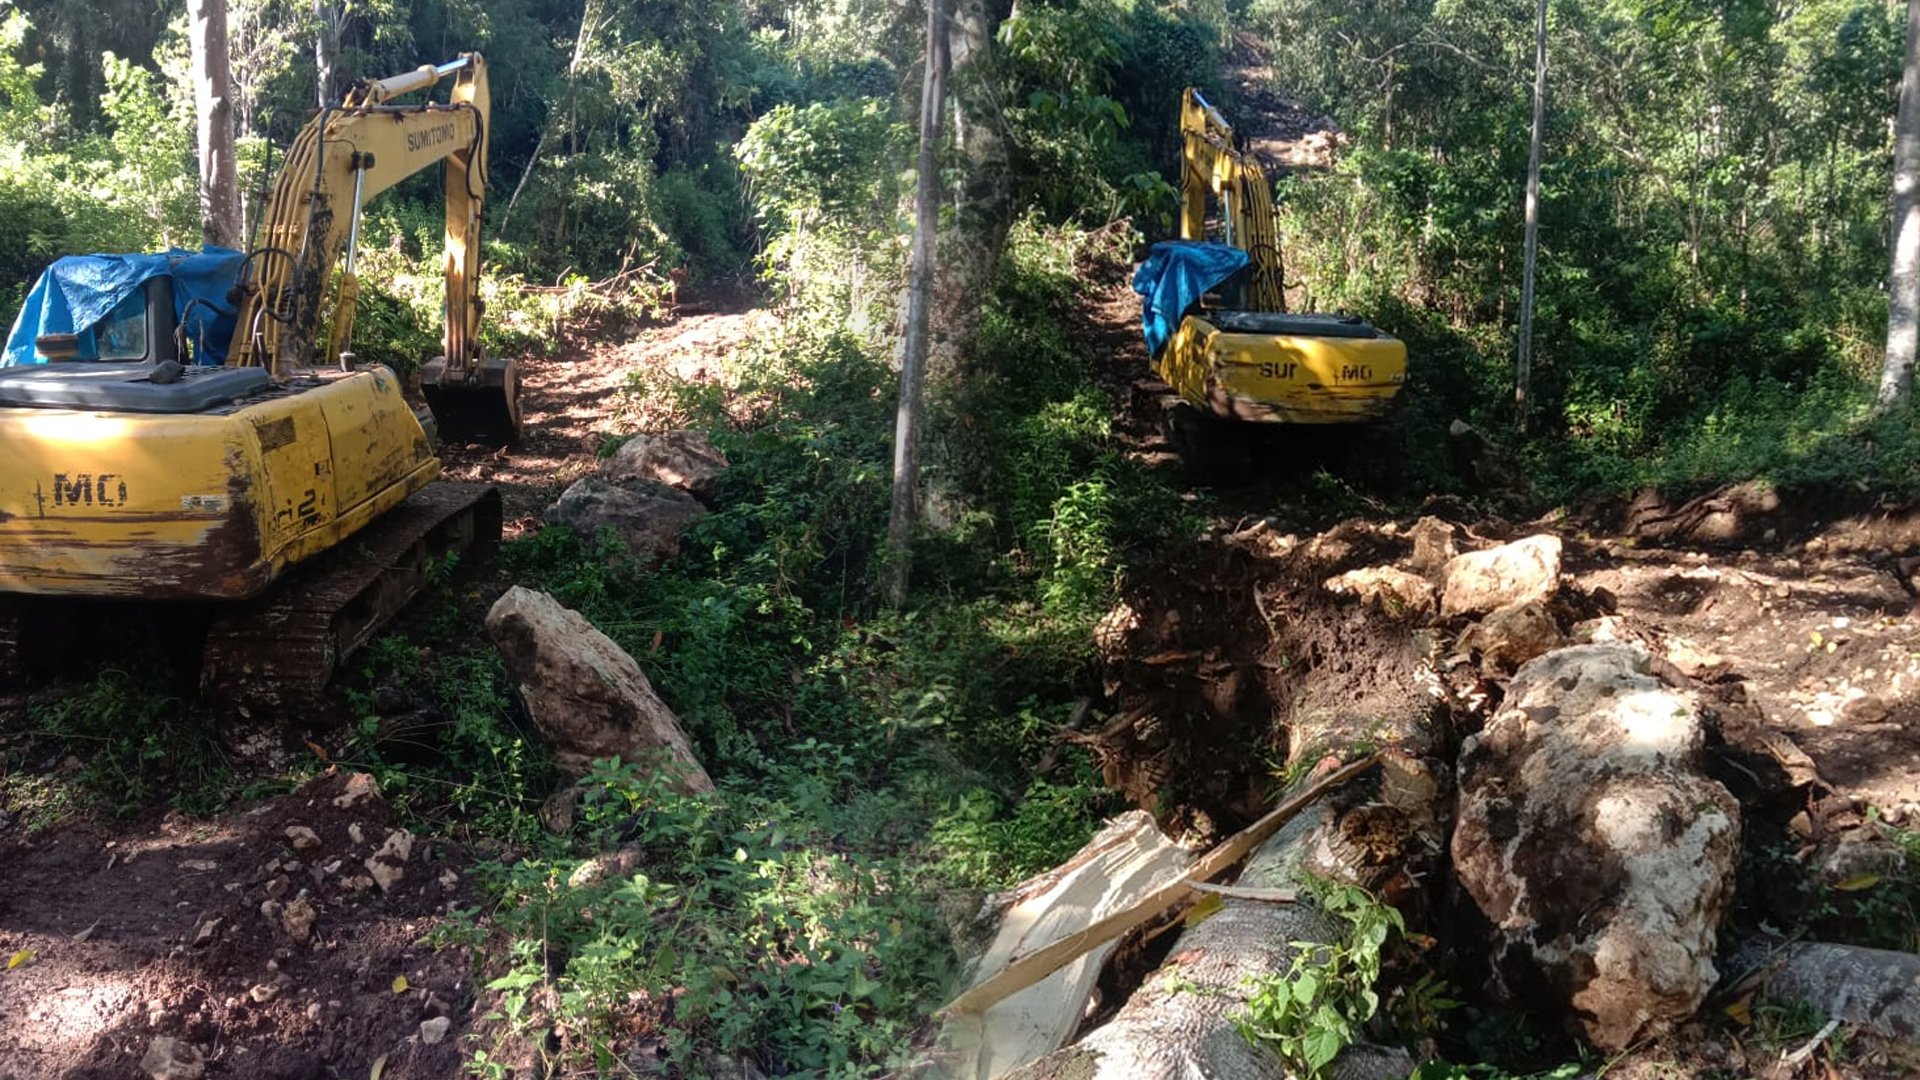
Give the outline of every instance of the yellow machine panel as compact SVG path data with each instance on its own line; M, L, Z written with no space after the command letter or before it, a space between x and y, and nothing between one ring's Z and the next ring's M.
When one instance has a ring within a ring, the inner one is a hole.
M382 366L348 372L318 372L208 412L178 414L23 407L0 408L0 443L9 457L0 475L0 592L157 599L244 599L262 592L287 566L333 546L440 475L424 431L400 397L398 379Z
M1296 424L1356 423L1376 419L1385 413L1405 378L1407 354L1404 342L1359 323L1339 321L1337 327L1353 336L1330 336L1328 326L1337 322L1329 316L1266 316L1221 312L1187 316L1154 362L1155 372L1185 400L1223 418ZM1271 329L1234 332L1215 325L1236 317Z
M173 257L136 257L107 274L89 256L57 261L47 273L66 297L79 292L90 302L23 323L9 337L0 370L0 678L35 678L53 669L41 627L71 625L95 599L209 601L176 629L202 646L201 690L231 713L259 721L311 706L339 661L369 640L450 559L489 552L500 536L500 495L492 485L444 482L428 428L443 437L509 444L520 434L517 360L484 356L480 335L481 224L486 193L490 92L484 59L470 53L388 78L356 83L339 104L319 111L288 147L252 243L222 268L231 283L206 278ZM445 317L441 356L421 359L420 389L433 416L417 414L392 369L356 359L352 345L359 232L367 199L436 164L443 170ZM398 101L447 84L446 101Z

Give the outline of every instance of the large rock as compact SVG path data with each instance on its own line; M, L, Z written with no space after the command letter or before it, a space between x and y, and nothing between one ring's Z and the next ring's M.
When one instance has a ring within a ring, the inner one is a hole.
M1443 616L1484 614L1505 605L1546 600L1557 590L1561 561L1561 542L1557 536L1541 534L1494 548L1461 554L1447 561L1442 571L1441 612Z
M1459 553L1460 533L1459 528L1434 516L1422 516L1408 532L1413 551L1406 561L1409 568L1422 575L1438 575L1447 563Z
M553 746L557 766L580 775L594 759L618 756L623 762L666 758L684 791L712 792L713 786L675 714L658 697L634 660L581 616L544 593L515 586L494 603L486 619L487 631L498 647L536 725Z
M635 480L663 483L687 492L704 501L710 500L719 476L729 467L729 463L704 434L686 430L638 434L622 445L600 465L600 476L619 486Z
M543 515L547 523L567 526L583 538L595 538L602 529L612 529L626 547L628 558L647 565L676 557L684 530L708 513L699 501L677 488L656 481L630 480L618 485L593 476L572 484Z
M196 1046L176 1038L162 1036L154 1039L140 1062L141 1069L154 1080L200 1080L206 1073L204 1056Z
M1539 601L1521 601L1496 608L1466 632L1461 641L1461 648L1480 653L1483 667L1510 673L1527 662L1566 644L1565 637L1547 606Z
M1712 962L1718 926L1732 896L1739 830L1738 805L1725 789L1698 771L1705 732L1696 702L1652 677L1646 653L1616 644L1561 648L1526 664L1514 676L1501 709L1482 732L1465 740L1460 759L1460 812L1451 847L1459 880L1495 928L1496 968L1518 994L1544 987L1569 1001L1587 1038L1609 1052L1668 1030L1694 1012L1718 977Z
M1435 606L1435 591L1431 582L1415 573L1392 566L1377 566L1352 570L1326 580L1323 587L1337 595L1358 597L1362 602L1382 607L1390 616L1431 614Z

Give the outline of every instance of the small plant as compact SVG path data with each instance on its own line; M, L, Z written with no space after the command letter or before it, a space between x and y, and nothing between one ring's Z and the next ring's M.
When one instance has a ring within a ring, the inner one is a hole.
M835 848L821 831L840 809L817 784L822 771L837 773L847 760L816 743L794 748L813 763L775 772L755 793L684 794L657 768L601 761L583 782L582 830L603 850L623 851L618 871L572 859L532 859L486 868L486 888L496 897L488 938L501 948L486 986L506 1037L542 1045L548 1032L562 1032L558 1065L615 1072L639 1047L661 1046L680 1068L694 1067L703 1051L748 1055L768 1072L862 1076L903 1067L911 1061L910 1037L949 974L951 962L924 906L913 901L908 866ZM473 1072L490 1076L505 1046L496 1043L469 1061Z
M1361 1029L1377 1012L1381 998L1376 989L1388 940L1406 930L1400 914L1357 886L1334 886L1323 889L1317 897L1322 910L1347 922L1349 930L1339 944L1296 942L1294 960L1286 975L1272 974L1253 981L1251 997L1233 1018L1239 1032L1250 1042L1271 1044L1295 1070L1319 1078L1341 1051L1355 1041Z
M206 719L190 713L170 690L171 680L164 664L156 662L103 669L72 693L32 707L28 714L44 733L67 745L79 763L76 777L80 786L124 817L163 795L182 811L200 815L218 809L230 798L232 777Z

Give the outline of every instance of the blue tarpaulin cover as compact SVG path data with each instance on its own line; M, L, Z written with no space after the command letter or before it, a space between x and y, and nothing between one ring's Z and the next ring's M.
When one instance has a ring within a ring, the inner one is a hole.
M67 256L55 261L34 285L12 327L0 367L45 362L34 350L35 338L52 332L81 334L80 360L97 358L89 331L152 276L172 275L176 321L199 347L196 360L204 364L223 364L237 315L228 298L244 257L241 252L209 245L197 254L176 248L164 254Z
M1219 285L1248 264L1249 258L1245 251L1228 245L1190 241L1167 241L1154 244L1134 276L1132 289L1143 298L1142 324L1149 355L1156 355L1173 334L1188 311L1209 290Z

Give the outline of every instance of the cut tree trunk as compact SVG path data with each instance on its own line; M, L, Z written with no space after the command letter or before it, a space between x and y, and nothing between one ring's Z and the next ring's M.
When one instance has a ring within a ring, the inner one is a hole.
M1907 1047L1920 1047L1920 957L1909 953L1819 942L1799 942L1782 946L1764 959L1759 990L1767 998L1802 1002L1839 1021L1861 1026Z
M1113 821L1069 861L987 901L1003 909L995 936L978 969L988 974L1005 969L1015 959L1063 939L1082 938L1089 923L1095 923L1180 880L1194 858L1164 836L1147 813L1134 810ZM1102 966L1118 945L1118 936L1097 943L1027 987L1016 990L978 1012L958 1014L948 1023L947 1038L963 1056L952 1075L973 1080L989 1080L1062 1046L1080 1025Z
M1316 879L1389 892L1406 881L1412 866L1437 852L1440 834L1434 808L1439 786L1427 761L1414 753L1390 752L1378 773L1353 783L1297 817L1256 850L1238 881L1242 888L1297 891L1301 899L1289 904L1224 895L1219 910L1181 933L1168 960L1127 1000L1113 1020L1077 1042L1008 1075L1021 1080L1250 1080L1284 1074L1284 1061L1270 1045L1248 1041L1237 1029L1233 1017L1245 1004L1257 977L1286 973L1303 949L1340 942L1345 924L1319 910L1308 891ZM1352 748L1364 739L1419 746L1421 716L1410 715L1362 725L1353 721L1294 727L1300 764L1320 760L1327 750ZM1334 1065L1333 1075L1357 1078L1403 1077L1413 1070L1413 1058L1395 1049L1362 1045L1349 1048Z
M1435 765L1435 699L1426 689L1436 641L1422 616L1370 604L1325 589L1327 578L1404 555L1406 541L1362 526L1341 527L1305 543L1257 527L1234 534L1192 556L1205 573L1168 572L1140 578L1100 646L1121 683L1126 732L1102 733L1093 747L1111 781L1144 801L1162 785L1162 765L1184 779L1190 821L1249 821L1224 786L1244 790L1260 781L1244 764L1248 746L1269 747L1283 732L1290 799L1316 782L1332 764L1383 750L1380 765L1329 791L1252 850L1237 887L1298 896L1293 904L1226 894L1215 912L1180 932L1163 967L1147 977L1107 1025L1009 1075L1027 1080L1235 1080L1285 1075L1285 1063L1271 1046L1244 1038L1234 1022L1258 976L1286 975L1301 952L1341 941L1349 924L1320 910L1312 898L1316 882L1362 886L1422 920L1420 879L1437 880L1444 836L1438 820L1447 769ZM1404 1077L1414 1063L1397 1049L1352 1047L1334 1063L1335 1076Z

